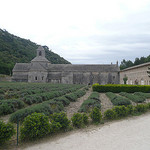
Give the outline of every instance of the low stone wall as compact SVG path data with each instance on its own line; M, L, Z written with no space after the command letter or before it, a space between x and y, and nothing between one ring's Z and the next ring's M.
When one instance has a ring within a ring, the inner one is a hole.
M11 76L0 76L0 82L3 81L7 81L11 82Z

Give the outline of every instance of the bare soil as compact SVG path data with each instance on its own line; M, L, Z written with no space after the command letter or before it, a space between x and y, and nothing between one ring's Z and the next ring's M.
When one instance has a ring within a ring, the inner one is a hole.
M101 110L102 114L107 110L113 108L113 105L109 99L104 93L100 93L101 106Z
M9 120L10 114L9 115L1 116L0 119L1 120L5 122L6 124Z
M76 102L71 102L69 106L64 108L66 109L64 110L67 114L67 116L69 119L74 115L72 114L77 113L80 107L85 100L90 96L92 92L92 88L90 88L86 93L85 95L80 98L78 98Z
M146 101L146 103L150 103L150 99L146 99L145 103Z

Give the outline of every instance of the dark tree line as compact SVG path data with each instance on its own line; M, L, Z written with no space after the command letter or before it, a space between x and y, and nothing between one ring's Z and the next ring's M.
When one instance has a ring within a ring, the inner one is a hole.
M146 57L137 58L136 57L134 62L130 61L132 60L127 60L127 62L124 58L120 65L120 70L121 70L134 66L139 65L145 63L150 62L150 55Z
M29 63L36 55L36 50L38 46L37 44L30 41L16 36L12 34L11 34L5 30L1 30L0 28L0 74L12 75L12 70L16 62L17 63ZM49 49L47 46L44 46L46 53L46 58L53 64L67 64L71 62L69 62L63 58L51 51Z

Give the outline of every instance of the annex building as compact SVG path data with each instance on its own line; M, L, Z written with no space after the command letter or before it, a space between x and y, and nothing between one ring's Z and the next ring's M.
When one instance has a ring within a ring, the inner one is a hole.
M62 64L51 64L45 57L45 51L43 47L39 46L37 50L37 55L32 61L31 59L31 63L18 63L14 66L13 71L12 81L21 82L44 82L53 83L74 84L91 84L91 85L95 83L104 84L118 84L120 79L119 74L120 69L119 71L118 62L117 64L99 65L82 65Z
M123 78L126 77L127 77L128 81L127 79L127 84L136 85L150 85L150 62L149 62L147 63L146 63L139 65L131 67L128 68L120 71L120 83L123 84L124 84L124 82Z

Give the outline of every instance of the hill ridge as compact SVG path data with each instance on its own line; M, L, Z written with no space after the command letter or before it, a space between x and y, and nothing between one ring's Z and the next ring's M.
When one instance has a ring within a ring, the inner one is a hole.
M37 49L39 45L33 42L28 39L25 39L12 34L5 30L0 29L0 74L4 74L8 75L12 74L12 70L16 62L17 63L29 63L36 55L36 49ZM46 58L53 64L70 64L70 62L69 62L62 57L55 53L50 50L49 50L48 46L44 45L43 47L45 50L46 54Z

